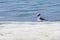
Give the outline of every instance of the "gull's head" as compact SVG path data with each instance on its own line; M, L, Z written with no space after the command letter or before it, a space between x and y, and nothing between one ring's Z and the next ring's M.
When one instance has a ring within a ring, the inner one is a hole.
M40 14L36 15L38 16L42 15Z

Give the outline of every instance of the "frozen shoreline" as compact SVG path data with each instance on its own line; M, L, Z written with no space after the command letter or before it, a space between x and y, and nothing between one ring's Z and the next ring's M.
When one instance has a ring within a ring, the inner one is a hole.
M7 23L7 22L3 24L3 23L1 22L0 22L1 24L2 23L1 25L0 23L0 36L0 40L60 40L60 22L12 22L8 23L10 22Z

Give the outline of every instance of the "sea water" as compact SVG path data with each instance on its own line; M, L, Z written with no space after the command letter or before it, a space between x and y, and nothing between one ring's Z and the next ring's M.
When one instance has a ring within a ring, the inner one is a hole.
M31 21L32 23L32 21L36 22L37 20L37 14L39 14L40 12L41 16L42 17L48 20L49 21L58 21L60 18L60 0L0 0L0 21L24 21L22 22L27 21Z

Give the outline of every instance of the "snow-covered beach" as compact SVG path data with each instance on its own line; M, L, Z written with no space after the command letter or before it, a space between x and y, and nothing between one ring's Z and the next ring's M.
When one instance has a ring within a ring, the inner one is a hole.
M60 22L9 22L5 23L7 22L3 23L5 22L0 22L0 40L60 40Z

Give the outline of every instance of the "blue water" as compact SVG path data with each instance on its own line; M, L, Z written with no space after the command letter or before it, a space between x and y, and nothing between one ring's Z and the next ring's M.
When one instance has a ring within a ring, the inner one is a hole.
M37 14L39 14L40 13L42 17L48 20L49 21L58 21L56 20L60 19L60 0L0 0L0 21L37 21Z

